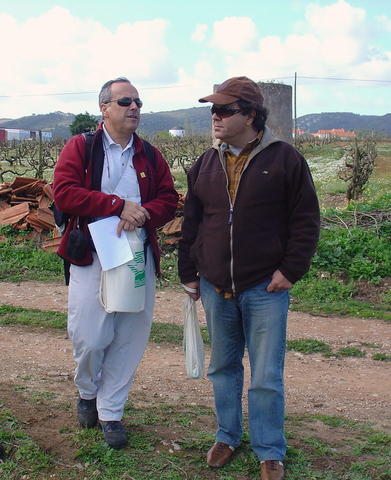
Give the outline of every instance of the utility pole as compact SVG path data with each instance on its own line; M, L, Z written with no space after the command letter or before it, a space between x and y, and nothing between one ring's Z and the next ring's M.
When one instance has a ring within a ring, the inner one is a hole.
M39 169L38 178L41 178L43 175L43 168L42 149L42 131L40 128L39 133L39 155L38 159L39 163Z
M296 95L297 77L297 72L295 72L294 79L294 142L296 145L297 127L297 119L296 102Z

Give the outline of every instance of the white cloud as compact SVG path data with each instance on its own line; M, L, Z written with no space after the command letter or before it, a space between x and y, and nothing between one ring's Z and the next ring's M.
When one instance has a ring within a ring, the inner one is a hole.
M248 71L258 78L263 78L272 76L293 75L294 71L298 71L303 75L321 75L328 76L337 75L354 75L354 67L361 63L370 61L372 55L368 37L371 29L366 19L366 14L364 10L350 6L346 1L340 0L336 3L323 7L312 3L307 7L306 16L307 21L302 32L285 37L270 36L259 39L257 49L249 48L246 42L241 43L236 51L231 50L226 59L229 69L229 74L233 75ZM224 45L220 45L221 50L227 51Z
M206 35L208 30L208 26L205 24L197 24L195 29L191 36L191 38L194 42L201 43L206 39Z
M97 91L106 80L119 76L127 76L136 85L175 81L178 75L169 60L169 54L165 39L168 22L162 19L134 22L123 22L113 32L97 21L80 19L72 15L66 8L55 7L41 15L19 23L9 15L0 14L0 44L8 46L2 51L2 64L8 67L2 69L1 88L0 95L11 95L26 94L33 95L63 92ZM12 99L1 99L0 105L2 113L12 110L12 117L18 116L18 106L28 101L35 113L50 111L51 97L24 97L23 101ZM68 111L80 102L79 98L56 97L56 104ZM97 111L97 94L85 105L89 110ZM27 114L25 105L22 114Z
M18 21L10 15L0 13L0 43L7 47L2 49L2 72L0 90L0 117L16 117L32 113L44 113L56 110L76 113L87 110L91 113L98 113L97 92L106 79L126 75L139 89L145 105L145 111L180 108L198 104L197 99L212 91L213 84L220 83L230 76L246 75L255 80L270 80L278 77L290 84L296 71L299 76L300 110L312 111L315 103L327 112L330 98L347 86L346 104L358 105L386 103L387 84L380 84L371 101L361 95L360 83L304 81L303 76L384 79L391 79L391 50L383 47L381 42L391 29L391 19L383 15L371 21L364 10L350 5L348 0L329 0L328 5L318 1L291 0L300 7L306 7L305 16L283 35L260 36L254 19L250 17L225 17L211 24L195 24L192 33L182 41L189 44L177 46L178 41L168 48L168 29L176 26L163 19L133 22L125 20L114 29L110 29L98 21L77 18L65 8L55 7L43 14L24 21ZM89 95L46 96L57 92L94 92ZM1 96L20 94L43 95L39 96L5 98ZM330 96L325 100L323 89L330 89Z
M377 38L373 34L376 30L376 25L369 20L364 9L355 7L344 0L339 0L326 6L313 3L307 6L304 22L300 22L301 28L295 30L296 34L287 34L286 37L278 36L258 37L255 26L251 18L226 18L214 24L213 46L220 51L220 59L224 60L225 78L237 75L246 75L255 80L270 80L274 78L289 77L285 80L291 83L295 71L302 76L389 80L391 76L391 52L375 44ZM334 90L343 98L347 95L345 104L352 104L351 110L355 109L354 94L363 108L363 101L369 101L360 97L359 83L339 83L333 85ZM326 82L313 82L305 85L306 94L300 100L309 103L300 105L305 109L311 108L311 102L315 99L321 100L327 112L327 100L322 100L322 90ZM383 16L378 18L384 29L390 28L391 24L388 18ZM236 32L228 36L227 32ZM384 106L384 110L390 107ZM332 97L337 98L337 94Z
M212 46L227 52L234 53L240 53L241 51L254 48L256 44L256 26L252 19L245 17L227 17L220 21L216 21L213 26L213 31Z
M306 17L309 27L322 38L326 38L331 34L341 36L346 36L362 34L366 13L364 9L353 7L344 0L340 0L335 3L324 7L316 4L309 4L306 11Z
M391 32L391 19L384 15L382 15L377 17L376 18L376 19L380 24L382 28L386 31Z
M159 88L153 89L146 89L143 94L144 105L145 107L144 111L147 112L154 110L149 106L159 104L159 110L173 110L179 108L188 108L191 106L206 106L199 103L198 99L213 92L213 87L220 75L209 62L203 61L198 61L195 66L193 74L189 74L185 69L179 67L178 74L178 83L164 89Z

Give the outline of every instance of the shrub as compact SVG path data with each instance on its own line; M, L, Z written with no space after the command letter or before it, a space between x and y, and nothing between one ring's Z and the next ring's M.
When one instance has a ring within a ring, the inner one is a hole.
M344 228L336 227L322 231L316 254L313 259L312 268L317 270L346 275L348 279L376 281L385 276L391 275L391 253L390 244L387 239L377 237L373 232L359 228L348 230Z
M309 275L300 282L294 285L291 291L293 296L298 296L301 301L313 301L326 303L327 302L333 302L337 299L339 300L352 298L355 292L354 287L352 283L346 284L334 278L326 279L317 279Z

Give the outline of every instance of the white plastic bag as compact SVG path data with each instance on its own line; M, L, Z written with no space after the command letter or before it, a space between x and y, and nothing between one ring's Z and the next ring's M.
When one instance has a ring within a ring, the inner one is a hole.
M197 315L195 301L187 294L183 302L184 328L183 346L185 354L186 373L188 377L196 379L198 378L202 378L204 374L204 347Z
M126 232L126 233L134 258L130 261L124 264L109 270L102 271L100 290L100 302L106 312L110 313L117 312L138 312L144 310L145 306L145 269L144 244L137 230Z

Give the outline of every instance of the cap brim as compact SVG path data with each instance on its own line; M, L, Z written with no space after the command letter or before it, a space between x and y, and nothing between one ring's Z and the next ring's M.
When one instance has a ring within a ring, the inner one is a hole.
M232 103L240 99L237 97L232 96L220 93L215 93L213 94L199 99L199 102L204 103L209 102L221 105L224 105Z

